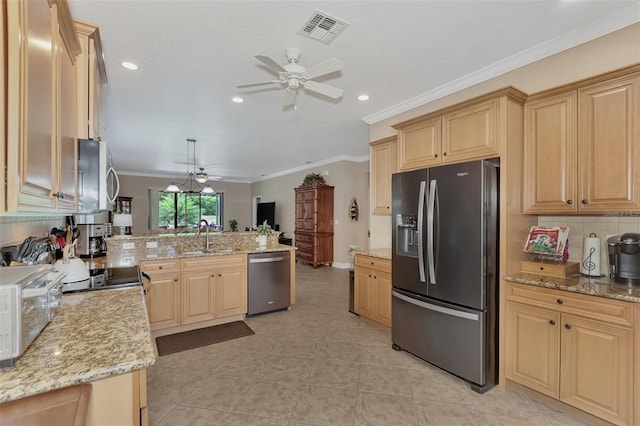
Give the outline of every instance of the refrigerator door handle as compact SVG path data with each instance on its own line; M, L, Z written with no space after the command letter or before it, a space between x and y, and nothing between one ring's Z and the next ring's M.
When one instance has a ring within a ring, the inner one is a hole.
M396 291L392 291L392 295L397 298L406 302L420 307L426 309L434 311L448 315L475 321L479 321L479 315L477 314L461 311L440 306L424 302L420 300L409 297Z
M430 182L428 206L427 209L427 257L429 273L429 280L430 284L436 284L434 254L434 222L435 200L437 185L437 180L431 180Z
M426 282L424 259L423 232L423 227L424 209L426 189L426 181L420 181L419 200L418 211L417 224L418 246L418 253L419 275L421 282Z

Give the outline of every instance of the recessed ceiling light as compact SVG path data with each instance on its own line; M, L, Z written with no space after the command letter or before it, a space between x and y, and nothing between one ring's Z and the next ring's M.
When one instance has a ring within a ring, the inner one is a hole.
M370 99L368 95L364 94L360 95L359 95L357 99L360 101L366 101Z
M243 103L244 101L244 99L240 97L236 97L232 98L232 100L234 103Z
M129 62L122 62L121 65L123 67L130 70L136 70L139 68L136 64Z

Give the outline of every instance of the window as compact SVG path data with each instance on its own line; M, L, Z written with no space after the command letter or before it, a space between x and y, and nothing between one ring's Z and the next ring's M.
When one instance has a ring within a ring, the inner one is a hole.
M196 193L166 193L159 191L157 201L157 209L150 208L150 212L157 211L157 218L150 218L151 229L156 228L173 229L182 227L195 228L199 220L204 219L209 223L210 227L215 227L220 226L224 223L223 214L223 194L219 193L211 195Z

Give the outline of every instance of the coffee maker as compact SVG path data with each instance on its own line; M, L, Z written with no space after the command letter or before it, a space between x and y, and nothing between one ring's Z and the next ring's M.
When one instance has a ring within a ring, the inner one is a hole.
M637 285L640 286L640 233L626 233L619 236L614 236L607 239L610 269L610 278L617 282L633 286Z
M79 224L75 226L80 230L76 247L76 254L82 258L99 257L107 255L106 234L106 230L107 228L105 224Z

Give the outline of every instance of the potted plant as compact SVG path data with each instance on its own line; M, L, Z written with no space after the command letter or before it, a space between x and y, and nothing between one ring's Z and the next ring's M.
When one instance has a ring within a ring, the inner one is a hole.
M229 226L231 231L233 232L237 232L237 228L238 222L236 219L233 218L229 220Z
M267 243L267 236L274 232L273 230L267 222L267 220L265 220L262 224L257 226L256 230L258 234L257 241L260 247L266 247Z
M326 185L326 182L323 176L319 174L315 173L308 173L304 178L301 186L311 186Z

